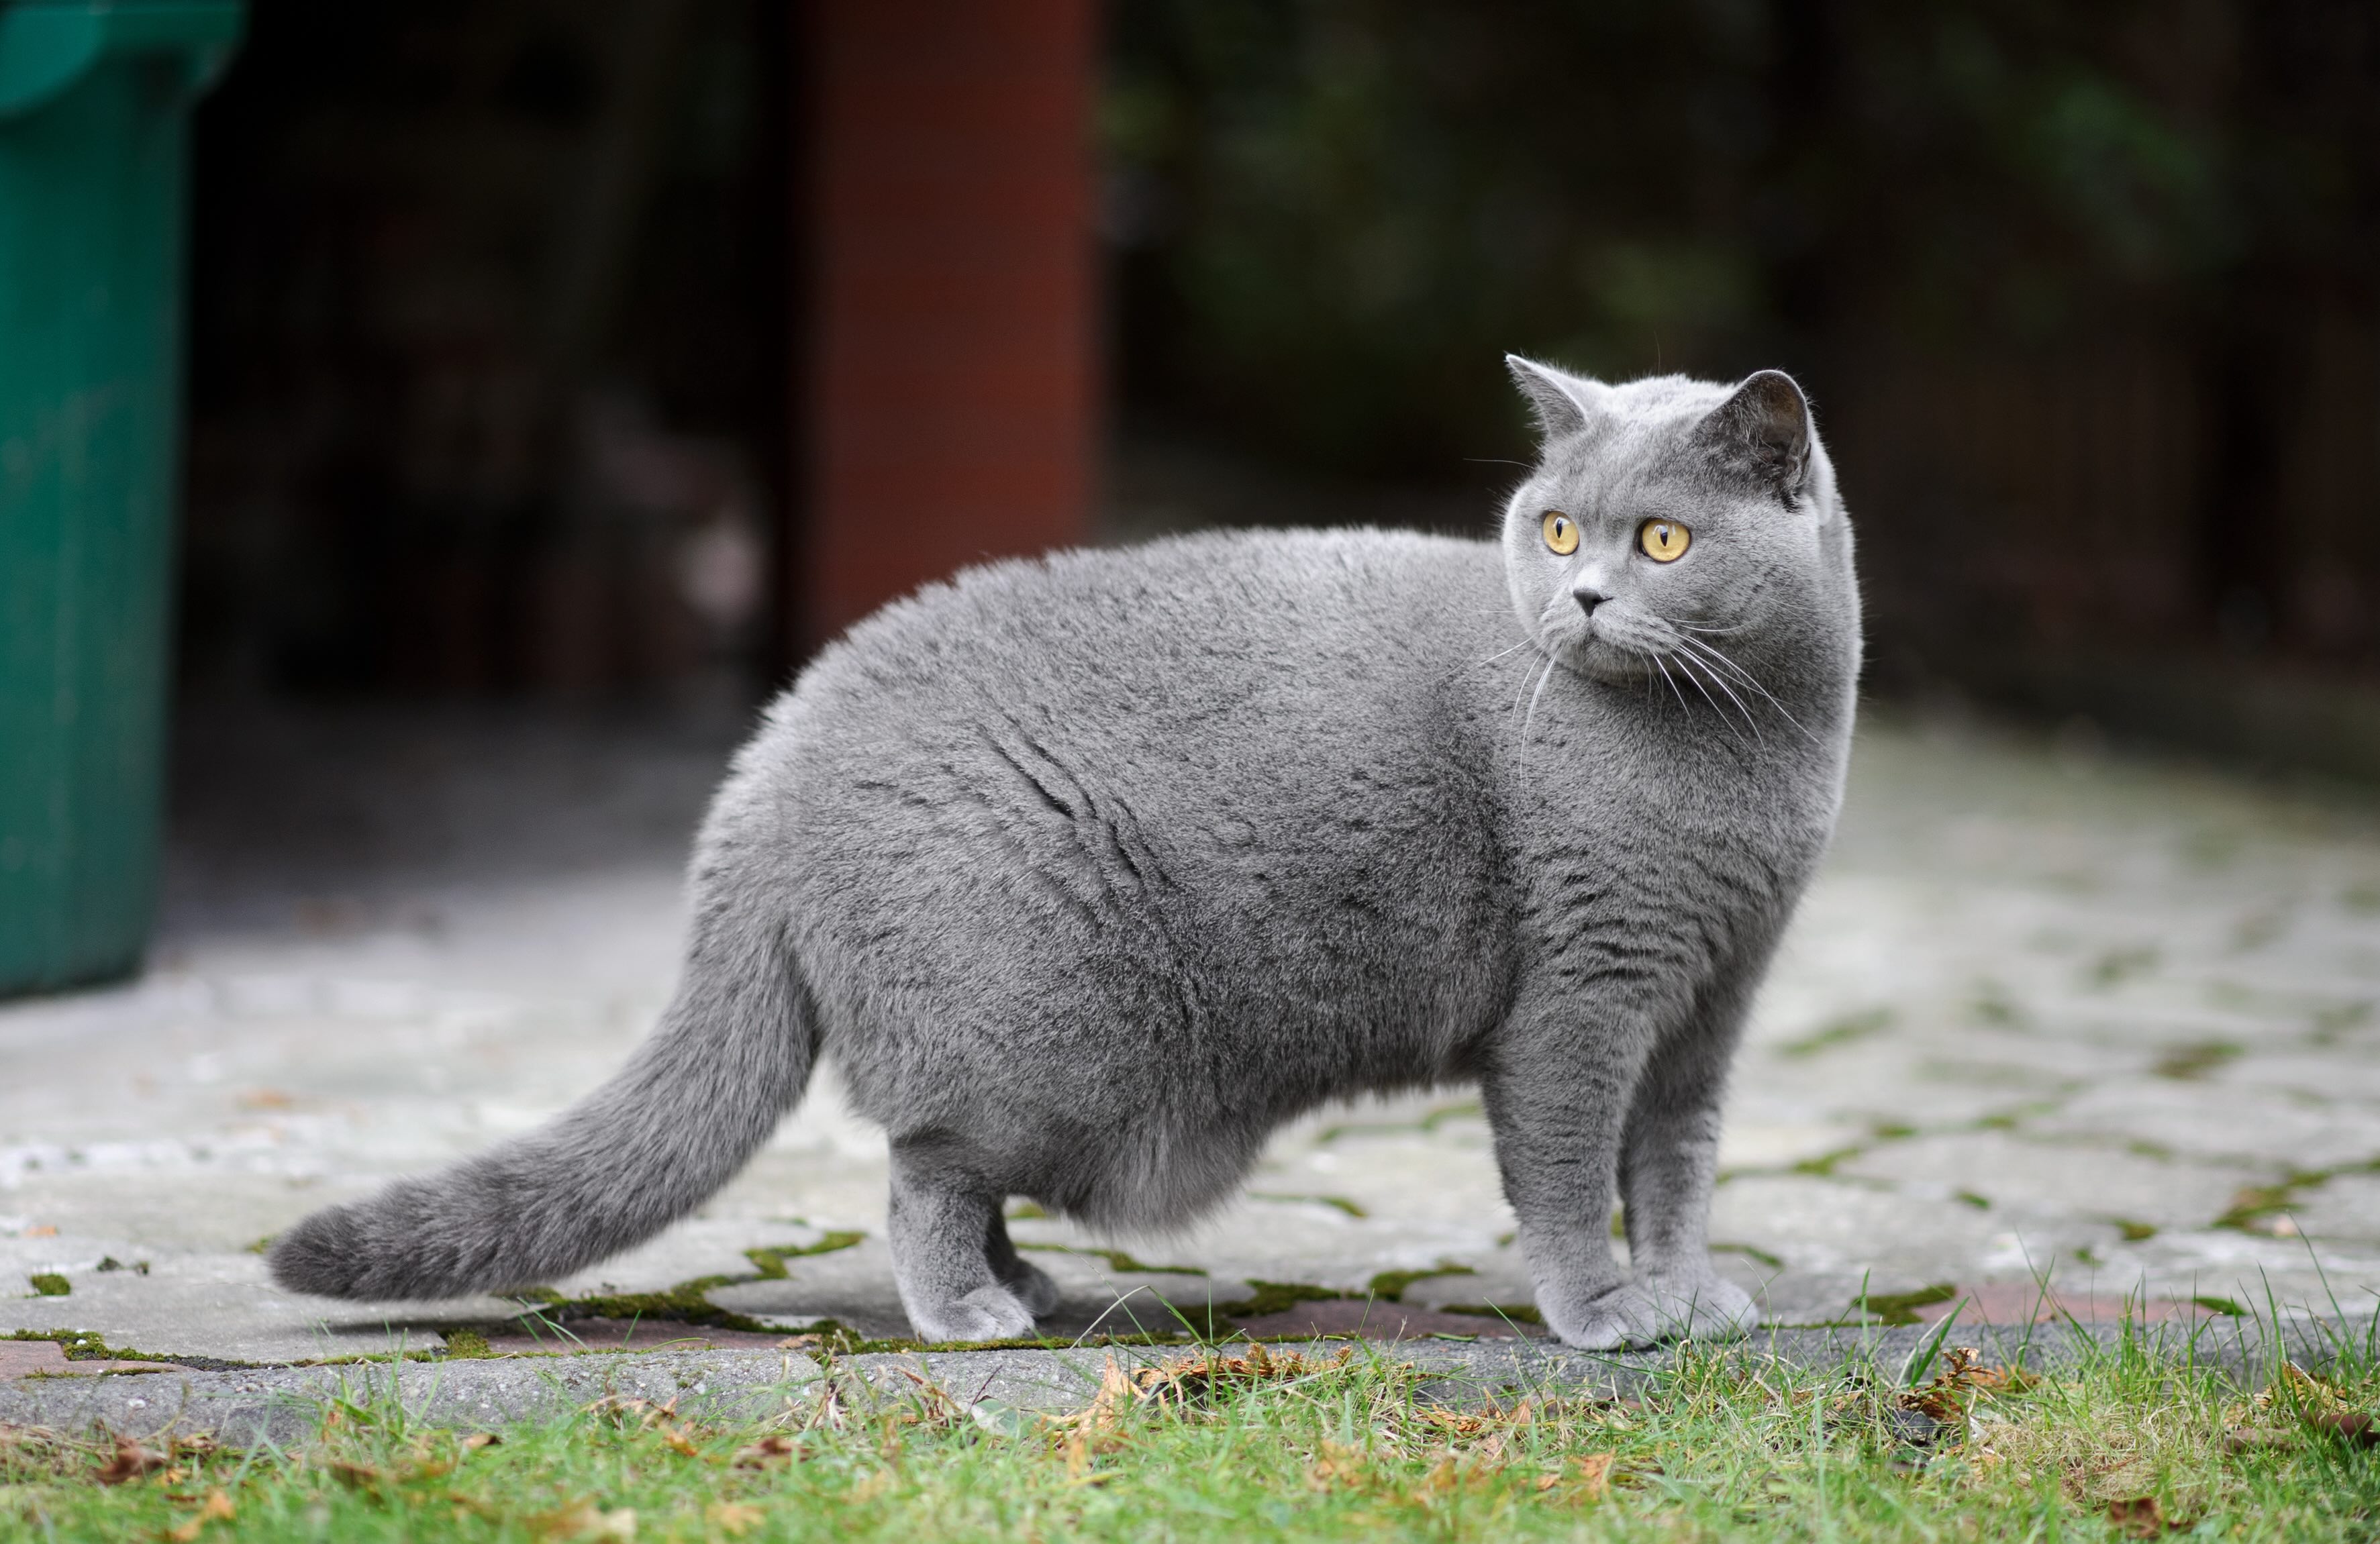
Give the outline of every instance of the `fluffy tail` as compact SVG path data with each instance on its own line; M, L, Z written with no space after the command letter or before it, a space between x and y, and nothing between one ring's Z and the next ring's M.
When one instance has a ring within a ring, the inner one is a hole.
M432 1298L554 1280L647 1239L710 1197L742 1167L804 1090L817 1039L796 965L783 935L782 913L756 897L725 894L698 880L698 910L681 984L657 1029L617 1076L544 1128L431 1176L400 1180L370 1199L318 1211L280 1238L268 1255L273 1279L293 1291L349 1299Z

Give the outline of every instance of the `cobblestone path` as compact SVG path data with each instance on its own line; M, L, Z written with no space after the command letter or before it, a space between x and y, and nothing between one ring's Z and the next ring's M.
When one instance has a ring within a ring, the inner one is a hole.
M1791 1323L2036 1314L2198 1316L2273 1306L2376 1311L2380 1246L2380 805L2128 760L1979 728L1873 721L1862 735L1842 834L1765 995L1734 1081L1713 1234L1724 1266ZM310 1208L531 1126L601 1079L652 1022L674 971L677 862L727 740L663 727L386 718L225 727L181 829L157 970L137 986L0 1007L0 1330L86 1330L126 1350L263 1361L429 1345L468 1328L498 1348L530 1345L507 1301L332 1308L279 1295L249 1246ZM1186 1237L1094 1239L1030 1215L1012 1226L1069 1287L1062 1328L1159 1326L1215 1302L1255 1328L1527 1333L1527 1292L1475 1099L1457 1091L1323 1113L1280 1136L1241 1201ZM650 1246L554 1287L582 1304L582 1336L768 1341L828 1316L866 1334L904 1331L882 1250L882 1141L843 1115L826 1079L747 1173L702 1212Z

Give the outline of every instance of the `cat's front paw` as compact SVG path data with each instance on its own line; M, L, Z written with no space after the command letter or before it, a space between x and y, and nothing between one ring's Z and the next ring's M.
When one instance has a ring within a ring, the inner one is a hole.
M1029 1338L1035 1332L1035 1315L1007 1285L995 1285L980 1287L951 1302L912 1313L913 1326L921 1338L929 1342L964 1342Z
M1651 1299L1661 1339L1724 1340L1741 1338L1759 1323L1759 1313L1749 1294L1709 1270L1690 1273L1646 1275L1640 1283Z
M1624 1283L1565 1299L1552 1300L1541 1293L1539 1306L1548 1328L1563 1345L1584 1350L1615 1350L1648 1347L1660 1340L1658 1307L1652 1294L1634 1283Z

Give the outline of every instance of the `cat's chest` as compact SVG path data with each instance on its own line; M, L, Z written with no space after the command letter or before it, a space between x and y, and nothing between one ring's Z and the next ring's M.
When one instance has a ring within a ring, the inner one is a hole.
M1600 925L1640 926L1654 916L1694 919L1732 934L1746 921L1789 911L1815 869L1831 834L1834 806L1823 766L1647 755L1621 769L1606 762L1600 774L1522 802L1510 844L1518 887L1532 914L1560 933Z

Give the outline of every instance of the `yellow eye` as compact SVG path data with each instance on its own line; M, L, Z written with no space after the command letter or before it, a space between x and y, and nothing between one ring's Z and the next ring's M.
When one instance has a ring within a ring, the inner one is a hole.
M1639 533L1640 545L1645 553L1658 562L1673 562L1686 552L1692 538L1688 527L1673 522L1656 520L1645 523Z
M1568 556L1575 552L1579 544L1579 532L1574 523L1565 513L1548 511L1543 516L1542 532L1546 546L1557 555Z

